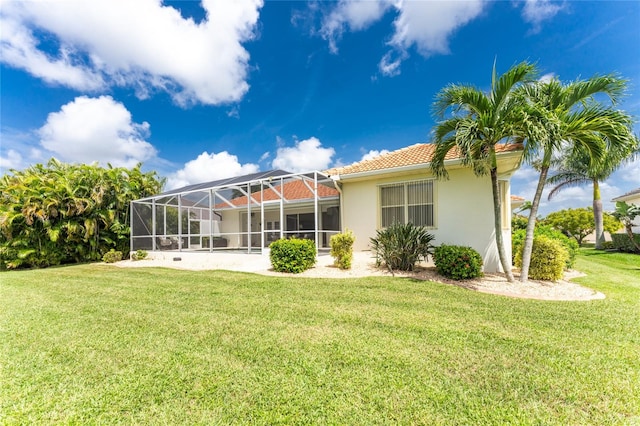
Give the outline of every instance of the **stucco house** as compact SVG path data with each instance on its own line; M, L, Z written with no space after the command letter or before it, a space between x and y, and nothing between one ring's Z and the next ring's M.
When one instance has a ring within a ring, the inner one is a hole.
M314 240L320 252L328 250L330 236L347 229L353 230L356 238L354 250L360 251L369 250L369 242L378 229L386 227L395 222L408 222L427 227L435 236L435 243L459 244L473 247L483 256L485 272L492 272L500 269L495 241L492 196L489 176L477 177L468 167L463 167L456 152L452 151L444 161L450 176L448 180L436 180L429 169L435 146L423 143L410 146L367 160L321 172L297 173L275 170L188 186L132 202L132 228L131 249L189 251L209 251L214 255L219 249L263 254L273 240L294 236ZM510 224L511 212L510 178L519 166L522 154L522 145L497 145L503 236L509 257L511 234Z

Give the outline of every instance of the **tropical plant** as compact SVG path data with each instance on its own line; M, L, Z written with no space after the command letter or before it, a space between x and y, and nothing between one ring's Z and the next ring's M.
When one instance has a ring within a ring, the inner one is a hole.
M622 222L625 228L626 233L632 244L639 253L640 251L640 244L637 239L634 235L633 230L633 223L635 218L640 215L640 206L633 204L628 204L625 202L616 202L616 209L613 214L616 218Z
M21 171L14 170L0 178L0 268L39 267L68 263L100 260L111 248L127 254L129 249L130 210L129 205L132 200L157 193L162 185L155 172L143 173L138 165L132 169L108 167L104 168L94 165L66 164L52 158L46 165L38 164Z
M437 146L431 164L432 171L438 178L447 178L445 160L450 151L457 150L463 165L471 168L477 176L490 175L493 199L494 213L495 238L501 264L507 278L510 282L514 281L511 269L511 261L507 257L502 236L501 209L496 152L496 145L500 143L509 143L523 138L521 107L524 101L522 97L515 96L515 90L523 84L529 82L534 78L536 70L535 66L526 62L514 66L501 76L497 76L495 63L493 69L490 93L486 94L473 86L452 84L444 88L438 93L434 106L434 112L441 120L449 110L454 116L438 122L434 130L434 141Z
M433 248L431 243L435 238L433 235L427 232L427 228L414 225L410 223L405 224L395 223L386 228L378 230L375 238L370 239L371 247L376 257L377 264L386 266L393 273L394 270L408 271L413 271L417 263L423 260L428 260L428 256L432 254Z
M603 209L599 185L600 182L605 180L625 162L632 160L637 155L640 145L640 141L635 137L630 137L627 143L610 144L605 156L599 163L592 165L590 159L589 153L582 149L578 148L572 154L557 161L557 171L547 179L547 185L554 186L548 195L549 201L565 188L589 184L593 184L593 225L596 235L596 249L603 249L604 237L604 231L610 232L605 229Z
M595 99L596 95L607 95L614 105L625 90L626 82L615 75L606 75L564 84L556 78L522 86L518 91L519 95L528 102L522 121L526 131L526 141L525 158L530 162L535 164L540 173L536 190L532 203L522 257L521 281L526 282L528 278L536 216L542 193L552 161L560 152L583 152L588 155L590 168L595 168L602 162L608 149L615 145L629 145L635 138L631 130L631 119L626 113L606 107L603 103Z
M549 225L556 229L573 238L581 245L585 237L594 232L595 226L593 219L594 213L593 208L582 208L572 209L570 208L551 213L545 218L544 223ZM603 213L602 217L603 229L611 234L622 228L622 223L613 216L607 213Z
M544 236L556 240L561 243L566 250L568 255L565 264L565 269L571 269L574 265L580 246L576 240L567 236L558 230L555 229L548 225L539 224L535 229L534 234L534 239L539 236ZM516 262L516 255L520 254L520 260L521 258L526 231L524 228L513 232L512 237L512 253L514 264L520 267L522 261Z
M347 229L345 232L331 236L330 241L330 254L334 259L334 265L341 269L350 269L352 264L353 256L353 246L355 239L353 232Z

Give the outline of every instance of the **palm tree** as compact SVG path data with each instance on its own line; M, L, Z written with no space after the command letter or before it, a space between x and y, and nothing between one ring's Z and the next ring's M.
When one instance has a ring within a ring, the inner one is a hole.
M548 178L546 184L554 186L547 196L549 200L566 188L593 183L593 208L596 239L596 249L602 249L604 240L603 209L599 185L600 182L605 180L624 163L634 158L638 153L640 142L636 137L628 139L627 143L611 144L605 156L600 163L592 166L588 153L581 149L576 150L573 155L560 159L556 173Z
M501 212L496 152L496 143L509 143L522 138L521 115L522 98L514 95L516 88L534 78L536 71L535 65L523 62L514 66L498 78L496 72L495 62L493 67L491 88L488 94L470 85L450 85L442 89L437 95L433 110L441 119L449 109L454 116L439 122L434 130L434 143L437 144L431 164L431 169L438 178L447 177L444 161L448 152L454 149L458 150L462 164L471 168L477 176L490 175L493 196L495 235L501 265L509 282L514 281L511 269L511 259L506 256L502 235Z
M595 167L603 161L608 147L620 144L626 144L632 135L627 114L606 107L593 97L598 94L607 95L613 105L623 93L627 83L615 75L593 76L587 80L580 80L564 85L557 78L522 87L519 92L529 103L523 118L527 133L527 144L524 156L530 161L535 158L540 171L538 185L533 199L523 247L521 281L527 282L532 249L535 220L541 196L553 158L561 152L573 152L579 149L588 155L590 168Z

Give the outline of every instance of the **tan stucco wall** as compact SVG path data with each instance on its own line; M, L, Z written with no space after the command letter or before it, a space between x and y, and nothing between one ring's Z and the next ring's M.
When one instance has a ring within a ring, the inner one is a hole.
M483 256L485 272L492 272L500 269L495 241L493 209L490 180L489 176L477 177L469 169L458 169L449 171L449 180L435 180L436 214L436 228L430 231L436 236L435 244L451 244L471 246ZM369 242L379 228L378 185L387 183L400 182L429 178L430 174L426 171L395 177L380 178L355 182L343 181L342 215L345 227L353 231L356 237L354 249L360 251L369 250ZM508 255L510 259L510 223L502 230ZM507 202L508 216L510 218L510 206ZM510 193L506 193L506 199L509 200Z

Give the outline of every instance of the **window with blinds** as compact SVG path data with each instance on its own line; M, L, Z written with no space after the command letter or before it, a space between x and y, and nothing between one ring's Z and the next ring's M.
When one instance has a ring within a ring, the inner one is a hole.
M434 180L425 180L419 181L400 183L380 186L381 226L384 228L396 223L411 223L418 226L435 227L434 188Z

